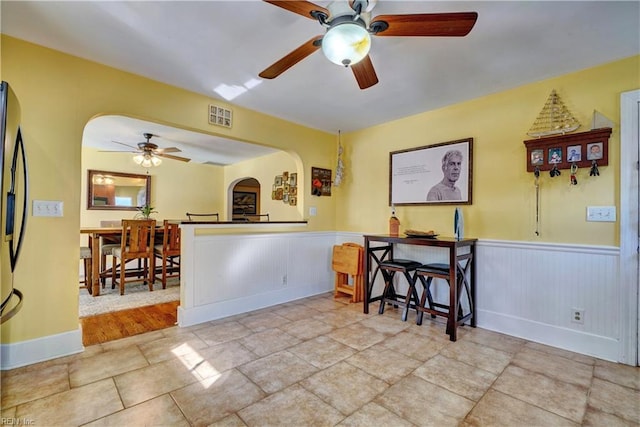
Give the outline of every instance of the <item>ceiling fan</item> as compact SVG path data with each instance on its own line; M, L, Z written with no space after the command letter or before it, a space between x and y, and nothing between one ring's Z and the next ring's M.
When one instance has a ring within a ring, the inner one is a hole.
M353 72L360 89L366 89L378 83L378 79L369 55L371 36L390 36L431 37L436 36L459 37L466 36L472 29L477 19L477 12L418 14L380 15L371 18L371 11L378 0L338 0L331 3L325 8L307 1L273 0L262 0L278 7L317 21L327 29L326 33L312 38L261 72L258 76L268 79L273 79L317 50L322 49L326 57L332 62L351 68Z
M185 162L189 162L190 159L183 157L176 156L166 153L174 153L181 152L181 150L175 147L159 148L157 144L150 142L150 140L154 135L150 133L144 133L143 135L146 141L137 143L137 147L124 143L116 141L111 141L115 143L126 146L133 150L126 150L126 152L131 152L135 153L133 160L138 164L144 167L158 166L163 161L159 158L162 157ZM112 152L124 152L122 151L109 151Z

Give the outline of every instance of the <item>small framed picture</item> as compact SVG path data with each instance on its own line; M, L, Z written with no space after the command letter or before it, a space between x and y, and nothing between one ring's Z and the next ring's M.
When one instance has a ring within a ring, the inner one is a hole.
M279 175L280 176L276 176L274 181L274 185L278 187L282 186L283 182L283 176Z
M289 204L292 206L296 206L297 204L297 197L293 197L293 196L289 198Z
M593 143L587 144L587 160L595 160L602 159L603 157L603 143L601 142L595 142L597 143Z
M289 173L290 172L286 171L282 173L282 176L283 182L287 182L289 179Z
M562 149L560 148L550 148L549 151L548 163L553 164L558 164L562 162Z
M294 187L297 186L297 173L291 173L289 176L289 182L290 186Z
M544 163L544 153L542 149L536 149L531 151L531 164L534 165L543 165Z
M581 161L581 145L575 145L571 146L567 146L567 161L570 162L576 162Z

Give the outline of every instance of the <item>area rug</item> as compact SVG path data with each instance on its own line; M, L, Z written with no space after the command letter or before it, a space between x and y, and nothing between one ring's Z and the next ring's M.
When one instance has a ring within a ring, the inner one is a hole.
M138 307L173 301L179 301L180 297L180 292L179 279L175 278L167 281L166 289L162 289L162 283L157 280L154 286L154 290L150 292L148 286L142 283L126 284L125 295L120 295L118 286L112 290L109 282L100 292L100 296L94 297L84 289L79 289L79 316L80 318L94 315Z

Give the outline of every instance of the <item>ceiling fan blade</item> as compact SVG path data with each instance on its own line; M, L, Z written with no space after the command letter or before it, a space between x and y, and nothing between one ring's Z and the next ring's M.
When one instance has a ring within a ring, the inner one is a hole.
M170 159L176 160L184 162L189 162L191 159L186 158L162 153L155 153L157 156Z
M289 11L314 20L317 19L311 15L311 12L316 11L322 12L327 16L329 16L329 12L326 8L322 7L310 2L306 1L295 1L287 0L283 1L271 0L262 0L268 3L274 5Z
M364 59L355 64L351 66L351 68L361 90L362 89L366 89L378 83L378 79L374 67L368 54Z
M375 22L383 21L388 24L388 28L376 34L378 36L440 36L457 37L466 36L472 29L476 21L478 16L476 12L461 12L457 13L416 14L398 15L379 15L372 19L371 27L375 27Z
M267 79L272 79L278 76L291 67L306 58L320 48L320 44L319 42L322 38L321 34L309 40L270 66L259 74L259 77Z
M118 141L112 140L111 142L128 147L131 150L138 151L138 147L136 147L132 145L125 143L120 142Z
M168 147L166 148L160 148L156 150L157 152L162 153L174 153L181 152L183 151L176 147Z

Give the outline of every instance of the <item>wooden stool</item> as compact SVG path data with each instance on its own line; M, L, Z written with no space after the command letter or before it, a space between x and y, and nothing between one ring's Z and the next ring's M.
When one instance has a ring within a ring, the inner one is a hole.
M379 314L383 314L386 302L395 306L399 306L404 308L402 315L402 321L406 321L408 315L408 311L411 307L415 308L419 305L419 300L415 286L415 276L409 274L417 269L422 264L415 261L403 259L392 259L380 262L379 267L383 277L385 285L379 309ZM397 293L393 284L393 278L397 272L403 273L409 285L408 290L406 295L402 295ZM410 303L414 301L413 305Z
M361 245L354 243L345 243L342 245L336 245L333 247L332 268L335 272L334 297L339 297L346 294L351 296L350 302L354 303L363 301L363 294L364 274L363 276L364 249Z
M450 300L448 305L434 302L431 294L430 287L434 278L445 279L450 287L451 285L449 278L449 265L442 263L433 263L420 266L415 271L416 280L419 279L423 286L423 290L419 305L417 309L418 313L416 323L421 326L424 313L430 313L432 318L439 316L448 318L446 334L452 335L451 327L455 327L449 318L450 316L451 304L455 303L459 306L457 322L460 322L469 318L473 315L473 303L468 283L465 279L465 273L464 269L458 267L457 285L457 291L458 301L452 303ZM466 290L470 312L464 315L460 304L461 292L463 284Z

